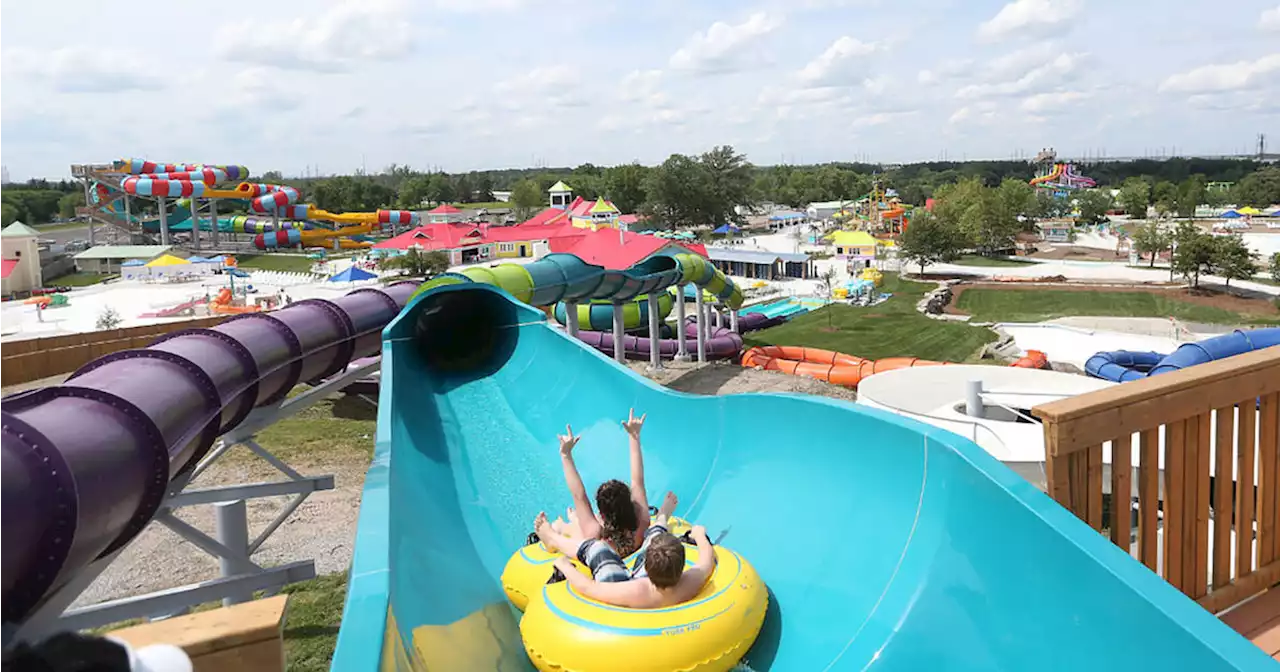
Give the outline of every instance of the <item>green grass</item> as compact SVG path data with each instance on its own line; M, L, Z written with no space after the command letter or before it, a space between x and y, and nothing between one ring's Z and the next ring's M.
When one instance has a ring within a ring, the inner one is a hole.
M1013 267L1031 265L1035 263L1031 261L1012 259L987 257L974 254L967 254L950 263L963 266L982 267Z
M290 272L310 272L315 261L305 255L263 254L264 255L237 256L238 267L244 269L253 269Z
M74 272L55 278L49 279L45 279L43 283L46 287L66 286L73 287L81 287L94 285L119 276L112 274L84 273Z
M914 309L921 296L935 287L932 283L921 283L900 279L896 274L885 273L882 290L894 294L890 300L876 306L862 307L834 304L798 317L782 325L751 334L746 340L749 345L783 345L815 347L873 359L897 356L913 356L931 360L959 362L970 358L983 345L996 339L995 334L989 329L927 318Z
M1269 318L1256 315L1244 315L1221 308L1180 301L1171 289L1168 294L1149 292L1132 292L1040 290L991 289L977 288L963 291L957 299L956 308L982 321L1035 322L1067 316L1171 317L1188 321L1223 325L1280 323L1280 317Z
M258 436L259 443L270 447L272 453L287 463L305 466L318 460L331 464L347 460L369 460L372 456L376 422L376 408L354 396L337 394L265 429ZM227 454L223 459L249 462L261 460L249 451L238 447ZM295 388L294 394L307 388Z
M322 672L328 670L336 644L347 587L347 573L327 575L286 587L283 592L290 595L284 632L286 655L286 669L290 672Z

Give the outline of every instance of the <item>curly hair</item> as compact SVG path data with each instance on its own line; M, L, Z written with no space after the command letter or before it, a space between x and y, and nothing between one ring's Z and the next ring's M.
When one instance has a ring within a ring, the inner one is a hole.
M603 529L601 535L603 540L610 544L623 558L636 550L635 532L638 528L635 506L632 502L630 488L620 481L613 479L600 484L596 494L596 503Z

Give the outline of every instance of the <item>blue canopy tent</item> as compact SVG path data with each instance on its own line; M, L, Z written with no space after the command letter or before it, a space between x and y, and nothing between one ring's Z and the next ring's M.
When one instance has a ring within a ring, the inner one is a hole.
M1221 218L1234 219L1243 217L1243 215L1238 212L1234 210L1229 210L1220 215Z
M715 229L714 229L712 233L717 234L725 234L736 233L740 231L739 227L726 223Z
M343 271L330 277L328 282L354 282L373 279L377 277L374 273L369 272L352 265Z
M122 263L120 267L130 267L145 266L146 262L140 259L131 259Z
M807 214L805 213L793 211L782 211L774 214L769 217L769 221L795 221L807 219Z

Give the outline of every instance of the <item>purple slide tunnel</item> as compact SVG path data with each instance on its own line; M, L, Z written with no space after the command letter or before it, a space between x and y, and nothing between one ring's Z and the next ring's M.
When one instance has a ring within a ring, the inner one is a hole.
M708 337L706 343L706 353L709 358L720 359L734 357L741 352L743 344L742 336L727 328L717 328L711 327L708 331ZM624 335L623 340L624 355L633 359L647 359L650 355L650 339L646 337ZM578 335L579 340L607 354L612 355L614 339L612 332L580 331ZM660 339L659 344L660 355L669 358L677 355L678 339ZM697 333L696 321L690 319L685 322L686 339L688 344L696 343Z
M361 288L335 300L304 300L277 311L236 316L210 329L187 329L167 334L146 348L113 353L85 365L62 384L5 397L0 407L3 481L2 514L3 621L20 624L54 592L88 564L128 543L150 520L168 492L170 480L191 470L219 436L242 422L254 407L281 401L295 384L321 379L343 370L351 360L379 352L382 328L396 316L418 284L408 281L381 288Z

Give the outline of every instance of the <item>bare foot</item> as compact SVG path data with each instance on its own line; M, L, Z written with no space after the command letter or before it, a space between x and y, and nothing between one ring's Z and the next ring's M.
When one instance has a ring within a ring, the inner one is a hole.
M678 499L672 491L668 491L658 512L658 520L664 522L670 517L676 508L678 503Z
M566 534L567 524L560 517L551 522L551 528L558 533L563 535Z
M549 534L555 533L548 522L547 517L545 512L540 512L534 522L535 532L543 544L549 548L553 547L549 541Z

